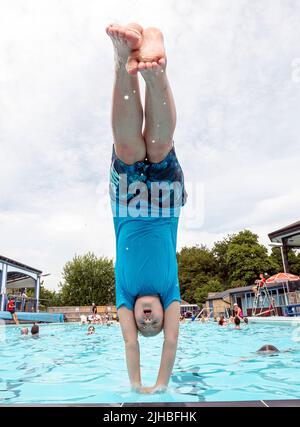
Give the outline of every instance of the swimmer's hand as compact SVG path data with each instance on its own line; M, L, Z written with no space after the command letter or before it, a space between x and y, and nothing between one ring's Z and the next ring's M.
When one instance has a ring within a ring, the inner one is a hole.
M155 386L149 387L144 387L142 386L137 389L137 393L138 392L142 394L147 394L162 393L166 391L167 387L165 386L159 385L161 386L156 385Z

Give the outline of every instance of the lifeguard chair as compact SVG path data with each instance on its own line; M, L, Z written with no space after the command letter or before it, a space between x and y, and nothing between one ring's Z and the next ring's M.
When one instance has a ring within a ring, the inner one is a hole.
M266 279L262 273L259 279L255 281L255 285L252 289L255 294L254 302L252 309L252 316L273 315L278 315L277 310L274 299L271 295L267 287ZM265 309L265 305L266 301L268 304L268 309Z

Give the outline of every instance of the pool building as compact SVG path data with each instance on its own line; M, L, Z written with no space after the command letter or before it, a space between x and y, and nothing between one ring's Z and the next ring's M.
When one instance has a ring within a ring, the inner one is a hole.
M257 304L257 309L269 316L268 310L270 303L270 298L274 300L275 314L279 316L300 315L300 281L287 281L285 282L271 283L266 285L270 297L266 298L266 291L263 291L261 296L256 303L253 288L254 284L250 286L229 289L222 292L213 293L209 293L204 306L216 315L226 315L235 302L242 308L244 315L251 316L254 305ZM288 249L300 249L300 221L299 221L268 234L272 246L280 247L282 257L283 271L290 274L288 259Z
M59 322L63 321L63 317L61 314L53 315L46 313L39 313L40 290L42 271L38 269L4 256L0 255L0 320L11 323L12 319L11 315L7 310L8 297L14 297L15 309L19 322ZM26 293L28 289L33 289L33 296L29 297Z
M0 255L0 281L1 285L0 306L0 311L5 311L8 299L8 295L11 295L15 297L16 311L20 311L39 312L39 298L41 277L42 271L24 264L18 261ZM25 289L34 289L34 296L31 298L24 298Z
M206 302L205 307L216 316L224 315L228 315L229 311L236 302L242 309L244 316L251 316L255 301L255 294L253 290L253 285L250 286L239 287L226 290L222 292L209 293ZM295 282L270 283L266 285L269 294L274 301L274 306L276 311L276 315L281 316L288 315L288 309L290 305L300 304L300 281ZM262 296L257 303L257 311L266 313L262 315L270 315L268 311L270 303L268 298L265 298L264 291L262 291Z

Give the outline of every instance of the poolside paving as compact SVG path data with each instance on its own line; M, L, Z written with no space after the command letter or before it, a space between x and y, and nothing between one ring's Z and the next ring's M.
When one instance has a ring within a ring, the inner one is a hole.
M190 402L178 402L164 403L160 402L154 403L118 403L96 404L31 404L26 404L0 405L0 407L62 407L105 407L112 408L133 407L137 408L148 407L176 407L180 408L203 407L300 407L300 399L292 399L288 400L274 400L242 401L211 402Z

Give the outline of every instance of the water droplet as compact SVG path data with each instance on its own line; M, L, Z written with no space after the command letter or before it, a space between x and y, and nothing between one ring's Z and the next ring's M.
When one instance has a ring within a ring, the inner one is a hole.
M152 143L155 143L156 142L154 138L152 141Z
M124 97L125 100L128 100L129 98L128 94L127 96L126 94Z
M127 246L126 248L127 252L129 249Z
M166 102L164 102L163 105L166 105Z
M164 73L164 70L162 68L161 73Z
M136 90L133 90L134 95L136 92Z

